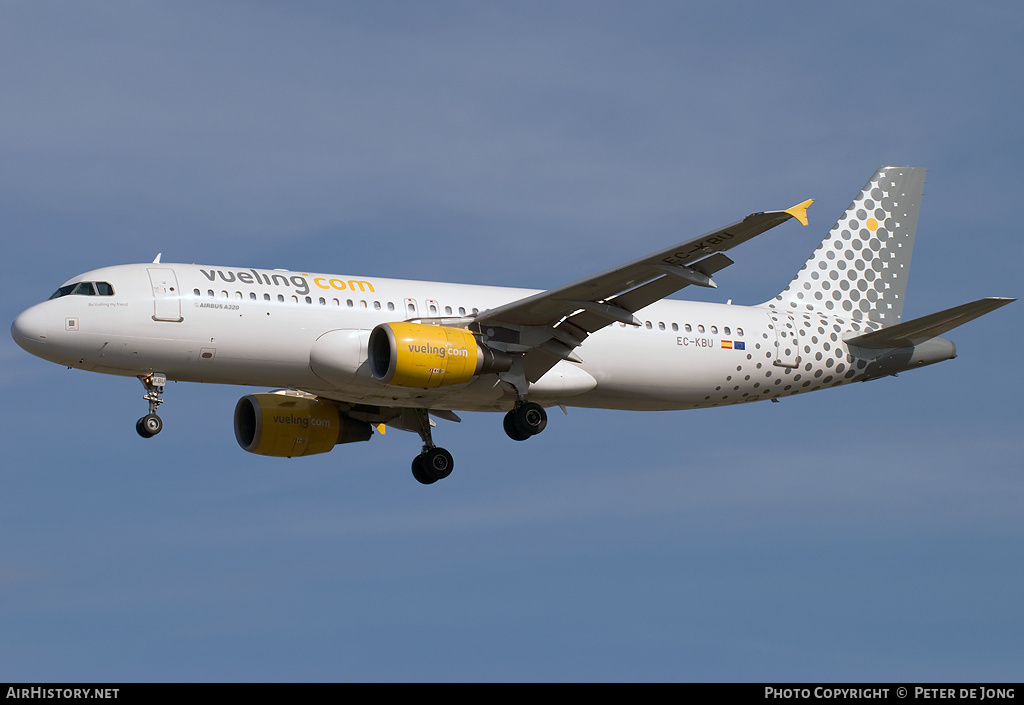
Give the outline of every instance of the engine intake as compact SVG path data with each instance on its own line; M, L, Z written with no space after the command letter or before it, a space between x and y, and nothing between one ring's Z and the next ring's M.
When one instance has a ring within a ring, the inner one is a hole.
M466 383L478 375L506 371L513 365L510 354L483 346L470 331L462 328L401 322L381 324L375 327L370 334L368 346L368 361L372 375L380 381L402 387L431 388Z
M234 427L237 442L246 451L257 454L279 457L295 457L329 452L336 444L369 440L373 432L369 423L353 419L340 413L333 403L314 398L272 393L259 393L242 397L235 406Z

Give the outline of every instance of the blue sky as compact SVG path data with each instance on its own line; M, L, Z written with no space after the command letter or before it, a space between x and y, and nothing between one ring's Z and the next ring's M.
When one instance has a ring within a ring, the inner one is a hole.
M680 680L685 681L1021 681L1024 625L1024 467L1020 420L1022 310L1018 302L954 332L959 358L911 374L782 401L694 412L555 411L544 434L521 444L507 440L498 415L467 414L459 426L441 421L434 438L457 457L454 476L428 488L415 483L408 468L419 439L399 432L307 459L270 459L244 454L232 438L231 415L243 388L169 384L162 435L143 442L133 424L146 408L138 381L62 369L0 340L1 417L6 458L0 474L0 681ZM687 296L755 305L782 289L868 177L882 163L929 167L904 317L919 316L985 296L1019 296L1022 78L1024 13L1016 3L722 3L700 8L680 3L265 3L13 2L0 8L0 218L3 315L7 322L75 274L109 264L152 260L337 272L548 288L594 273L761 210L784 208L812 196L811 228L786 225L731 253L738 263L716 277L720 289Z

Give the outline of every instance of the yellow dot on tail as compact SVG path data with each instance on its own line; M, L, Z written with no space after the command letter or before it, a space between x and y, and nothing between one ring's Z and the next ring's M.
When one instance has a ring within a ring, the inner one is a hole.
M866 226L869 230L873 231L877 230L879 224L877 220L873 218L869 218L866 222Z

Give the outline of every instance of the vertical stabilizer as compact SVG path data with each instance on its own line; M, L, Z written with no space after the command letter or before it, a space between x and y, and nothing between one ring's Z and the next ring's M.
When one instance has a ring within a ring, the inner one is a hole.
M900 322L925 175L925 168L888 166L879 169L864 187L785 290L767 304L773 308L789 313L813 311L874 322L887 327Z

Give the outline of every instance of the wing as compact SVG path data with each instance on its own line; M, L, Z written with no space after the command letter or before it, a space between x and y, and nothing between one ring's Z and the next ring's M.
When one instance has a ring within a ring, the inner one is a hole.
M844 341L850 345L870 349L884 349L917 345L1014 301L1010 298L988 297L936 313L876 330Z
M807 224L806 211L812 199L786 210L755 213L737 222L604 272L477 314L472 327L482 333L489 342L501 344L510 352L522 353L525 377L533 383L561 359L580 361L573 352L589 335L615 322L639 325L635 312L689 285L716 287L711 276L734 262L722 253L792 218Z

